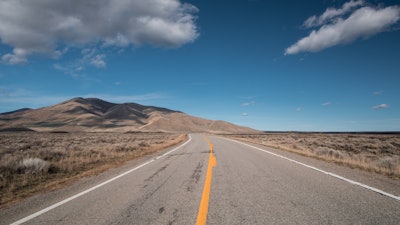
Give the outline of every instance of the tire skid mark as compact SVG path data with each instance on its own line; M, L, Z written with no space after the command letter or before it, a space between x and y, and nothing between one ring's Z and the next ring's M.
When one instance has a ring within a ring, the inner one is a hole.
M165 170L169 165L170 164L166 164L166 165L162 167L159 169L149 177L144 180L146 182L152 181L154 178L155 177L161 172ZM147 187L147 185L144 186Z
M196 183L197 185L201 176L203 165L203 161L200 161L193 172L193 173L190 178L189 182L186 187L186 190L190 192L192 192L195 187Z

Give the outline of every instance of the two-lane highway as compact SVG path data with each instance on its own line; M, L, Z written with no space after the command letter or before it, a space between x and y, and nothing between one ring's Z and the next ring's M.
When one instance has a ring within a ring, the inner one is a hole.
M371 191L317 171L305 166L245 145L219 138L211 138L214 145L215 153L218 160L218 165L214 172L208 220L208 224L400 224L400 201Z
M397 198L399 193L391 193L393 198L311 168L289 159L268 153L259 148L255 148L248 145L219 137L194 134L188 142L177 148L136 164L131 168L118 172L119 177L111 177L93 184L91 190L77 188L64 202L48 198L34 198L5 209L0 209L0 224L6 224L24 222L24 224L200 224L199 218L205 216L206 224L400 224L400 202ZM390 190L400 188L400 182L392 181ZM280 151L270 150L276 153Z

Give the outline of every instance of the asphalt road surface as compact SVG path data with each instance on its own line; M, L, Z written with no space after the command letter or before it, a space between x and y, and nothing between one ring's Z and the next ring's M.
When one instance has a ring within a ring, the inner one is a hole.
M159 154L137 160L125 166L95 177L87 178L65 189L39 195L7 208L0 209L0 224L84 224L205 224L297 224L400 224L400 182L395 180L284 152L259 146L252 147L248 145L219 137L196 134L192 134L190 140L182 146L164 151Z

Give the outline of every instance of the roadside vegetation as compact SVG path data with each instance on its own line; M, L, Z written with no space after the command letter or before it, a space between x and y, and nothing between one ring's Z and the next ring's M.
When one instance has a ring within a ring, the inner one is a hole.
M368 171L386 175L393 178L400 179L400 134L386 134L334 133L266 133L258 135L228 135L231 137L241 140L296 153L302 155L316 158Z
M186 135L159 133L48 133L26 132L0 132L0 205L14 202L38 192L56 189L66 185L79 178L100 173L108 169L119 166L128 161L144 155L153 153L179 143L186 139Z

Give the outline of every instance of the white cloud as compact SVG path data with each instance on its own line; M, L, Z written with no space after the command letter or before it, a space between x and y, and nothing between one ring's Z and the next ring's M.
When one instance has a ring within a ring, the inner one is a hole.
M81 71L84 67L84 65L89 64L94 66L98 68L105 68L106 66L105 57L106 59L106 54L103 53L99 53L99 49L95 48L86 48L81 51L82 57L79 61L75 63L77 68L82 68L80 69Z
M305 26L313 26L320 25L321 27L317 30L313 30L308 36L301 39L285 50L285 55L296 54L302 52L317 52L327 48L342 44L345 44L361 38L368 38L379 33L386 31L394 24L400 20L400 6L391 6L383 8L364 6L355 10L346 18L345 14L355 7L361 5L362 2L357 1L355 2L347 2L341 9L334 11L336 10L331 9L332 13L327 13L328 10L321 16L314 19L309 18L305 23Z
M246 112L242 113L242 116L247 117L248 115L248 113L244 113Z
M106 38L104 41L104 47L112 46L123 47L128 46L130 43L129 39L124 35L119 33L114 37L110 38Z
M85 68L89 65L93 66L97 68L105 68L107 65L105 60L106 58L106 54L101 52L99 49L94 47L95 48L85 48L81 50L81 57L67 64L63 65L59 63L55 63L53 66L54 69L61 71L65 74L70 75L74 77L79 77L83 75L84 73Z
M2 61L7 64L13 65L18 64L23 64L28 62L27 57L30 53L29 52L19 48L14 48L13 51L13 53L8 53L2 56Z
M93 58L91 59L90 63L96 67L98 68L102 68L106 67L106 64L104 60L106 56L104 55L106 54L99 54L97 55Z
M322 106L329 106L333 103L329 102L326 102L322 103Z
M14 64L26 63L30 55L39 53L52 57L58 57L64 53L62 49L66 46L79 47L86 45L100 44L100 46L109 47L113 46L124 47L131 45L139 46L145 44L164 47L177 47L195 40L199 35L195 21L198 10L195 6L175 0L81 0L59 1L1 0L0 5L0 38L2 43L14 48L13 52L2 55L3 63Z
M389 105L387 104L379 104L381 105L377 105L372 107L374 110L383 109L389 108Z
M75 62L67 65L63 65L58 63L53 64L53 68L62 72L67 75L69 75L73 77L80 77L82 76L82 72L84 69L84 68L83 64L79 62Z
M242 106L245 107L249 106L253 106L257 103L254 101L248 101L250 102L246 102L242 103Z
M362 0L358 0L356 1L352 0L352 1L344 3L342 7L343 8L337 9L333 8L329 8L320 16L315 16L315 15L310 17L305 21L303 25L307 28L309 28L319 26L331 21L333 19L339 16L341 16L345 14L350 12L353 8L356 8L365 4L366 3Z

